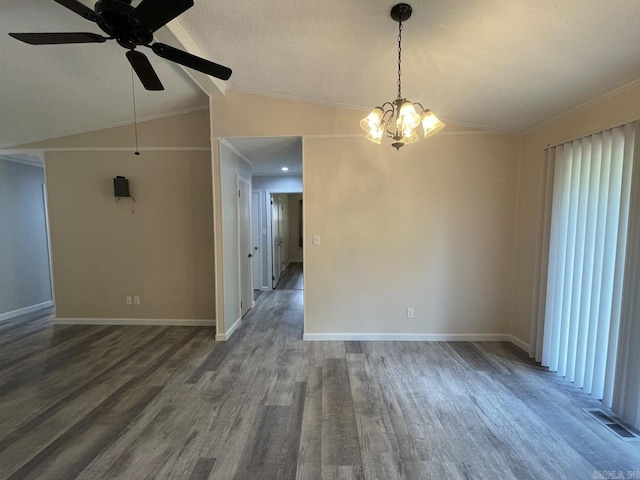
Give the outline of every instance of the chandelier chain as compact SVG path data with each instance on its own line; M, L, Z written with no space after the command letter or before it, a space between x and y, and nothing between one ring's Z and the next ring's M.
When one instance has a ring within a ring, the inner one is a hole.
M399 23L398 47L398 80L397 84L398 90L398 99L402 98L401 95L401 73L402 75L401 65L402 45L401 47L402 37L402 32L403 26L401 20Z

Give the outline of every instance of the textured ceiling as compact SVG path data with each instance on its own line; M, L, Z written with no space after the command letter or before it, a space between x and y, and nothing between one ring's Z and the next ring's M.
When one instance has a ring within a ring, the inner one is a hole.
M507 131L523 131L551 117L640 77L640 49L636 43L640 29L640 0L443 0L413 2L414 14L405 24L403 47L403 93L413 101L421 102L446 121ZM228 85L234 88L369 108L395 97L396 88L396 46L397 24L388 17L394 0L325 0L321 2L293 0L195 0L196 5L180 17L181 24L209 59L229 66L235 71ZM99 31L97 27L50 0L2 0L0 22L0 147L81 132L132 120L130 70L122 49L115 44L31 47L7 37L8 31ZM167 89L163 92L146 92L137 84L138 116L145 117L206 105L206 98L182 70L150 54L151 59ZM92 7L93 0L81 0Z
M403 34L403 92L409 99L423 103L445 120L509 131L522 131L557 114L640 77L640 49L637 42L640 31L640 0L436 0L413 2L413 17L406 22ZM359 106L371 107L396 97L396 50L397 24L390 19L389 12L395 2L386 0L331 0L302 2L298 0L196 0L196 6L181 17L181 23L209 58L235 69L228 86Z
M131 70L123 49L113 41L102 44L47 46L30 46L9 38L7 32L80 31L102 33L97 26L51 0L2 0L0 13L0 145L24 143L76 133L132 120ZM164 92L146 92L136 78L136 93L139 117L147 117L207 105L208 99L182 70L150 53L149 57L166 88ZM94 2L84 2L92 7Z
M252 175L302 175L302 142L300 137L270 137L268 138L232 138L224 140L229 144L239 153L252 163ZM281 168L286 167L290 170L283 172Z

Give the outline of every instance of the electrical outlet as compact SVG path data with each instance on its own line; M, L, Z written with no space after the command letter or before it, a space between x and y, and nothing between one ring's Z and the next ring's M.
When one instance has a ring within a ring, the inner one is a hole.
M414 318L414 309L413 307L409 307L407 308L406 317L409 318Z
M141 303L140 296L135 296L133 297L134 303L134 305L139 306Z
M131 296L127 296L126 295L125 300L126 305L132 305L132 298Z

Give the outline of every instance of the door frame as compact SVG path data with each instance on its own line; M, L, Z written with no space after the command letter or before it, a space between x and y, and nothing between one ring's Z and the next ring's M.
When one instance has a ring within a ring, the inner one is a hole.
M282 271L280 269L282 262L283 255L282 242L283 233L280 228L283 224L282 218L283 208L283 197L279 194L271 195L269 208L271 215L271 220L272 236L270 244L270 250L272 258L271 270L272 276L270 283L270 289L275 289L279 283ZM278 241L275 236L276 228L278 233ZM274 213L276 213L277 218L274 218Z
M263 226L263 204L262 206L263 199L260 190L252 190L252 204L251 208L253 209L253 195L257 194L258 203L257 208L258 226L258 236L259 240L258 245L258 255L257 257L254 249L253 261L259 260L257 265L258 273L258 282L259 290L263 290L262 282L264 277L263 261L264 259L262 251L262 240L263 236L262 232ZM252 241L253 239L253 223L252 221ZM255 277L253 280L254 284L253 288L255 289ZM252 215L254 213L252 209Z
M274 275L273 268L273 240L272 221L271 204L270 202L272 194L281 194L298 193L304 195L303 189L265 189L265 204L268 208L265 209L267 216L266 220L267 232L267 245L270 246L267 250L268 259L267 262L267 278L272 279ZM270 290L273 290L273 280L269 281Z
M238 291L239 295L238 304L240 314L240 318L243 318L242 309L242 298L243 294L242 285L242 264L241 241L240 230L241 232L241 222L240 195L238 195L236 203L237 207L237 217L238 221L237 226L237 231L238 271ZM255 303L253 288L253 264L249 269L250 301L250 305L247 313L252 309ZM248 187L250 192L252 192L252 186L251 181L237 174L236 177L236 190L240 193L240 182L245 183ZM249 223L248 227L249 239L249 244L252 245L253 241L252 233L251 210L251 195L248 200L249 210ZM253 258L251 258L251 262L253 262Z

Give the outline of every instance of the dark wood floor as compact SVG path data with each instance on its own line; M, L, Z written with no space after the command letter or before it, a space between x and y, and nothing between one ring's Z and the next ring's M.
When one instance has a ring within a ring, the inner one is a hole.
M640 471L640 445L619 440L580 410L598 404L562 380L529 362L516 347L501 343L302 342L302 290L276 290L266 293L228 343L215 343L212 329L189 327L52 326L45 314L0 323L0 479L216 479L223 480L318 479L415 480L436 479L590 479L607 472Z

